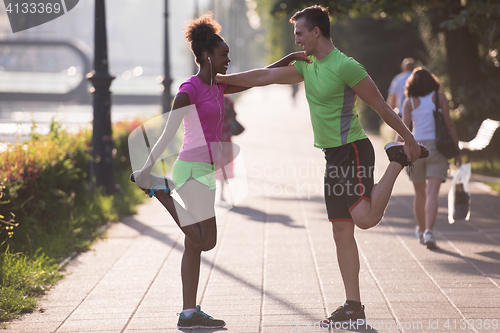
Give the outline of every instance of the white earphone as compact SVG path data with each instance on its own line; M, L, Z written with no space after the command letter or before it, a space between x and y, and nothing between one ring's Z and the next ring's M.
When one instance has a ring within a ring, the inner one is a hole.
M209 63L211 63L211 58L209 56L208 59Z

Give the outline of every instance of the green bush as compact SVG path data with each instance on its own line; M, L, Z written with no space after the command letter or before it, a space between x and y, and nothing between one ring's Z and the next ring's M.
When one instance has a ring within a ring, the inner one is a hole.
M77 134L70 134L60 128L59 124L52 122L49 134L45 136L33 134L29 141L10 145L8 150L0 155L0 321L7 320L20 313L33 311L36 305L36 297L41 294L61 277L57 269L57 263L70 254L88 249L94 240L102 234L102 226L110 222L116 221L122 216L133 214L137 206L144 198L143 192L128 179L130 172L130 164L127 146L129 132L137 126L137 122L120 123L114 126L115 180L121 190L108 196L103 189L90 186L89 171L91 159L90 149L91 130L83 130Z

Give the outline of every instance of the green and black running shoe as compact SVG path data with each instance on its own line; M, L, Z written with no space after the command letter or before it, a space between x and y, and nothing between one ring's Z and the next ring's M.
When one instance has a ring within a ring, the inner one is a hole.
M393 161L397 162L404 167L412 164L407 160L407 157L404 151L404 143L400 142L389 142L384 148L388 156L389 161ZM419 158L427 158L429 155L429 151L423 144L419 143L421 153Z

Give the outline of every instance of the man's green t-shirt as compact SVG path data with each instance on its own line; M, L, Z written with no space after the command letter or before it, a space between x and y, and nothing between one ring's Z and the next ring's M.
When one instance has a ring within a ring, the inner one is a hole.
M351 88L368 75L364 67L355 60L347 56L335 48L323 60L317 60L314 55L308 56L313 62L296 61L293 65L304 78L306 97L309 104L311 120L314 134L314 146L320 148L328 148L341 146L367 137L359 121L359 116L356 111L356 100L357 96Z

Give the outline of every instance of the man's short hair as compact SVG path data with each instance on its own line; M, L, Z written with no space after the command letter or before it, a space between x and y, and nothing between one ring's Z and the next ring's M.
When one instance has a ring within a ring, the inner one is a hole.
M408 71L412 72L415 67L415 61L413 58L409 57L403 60L401 65L402 71Z
M295 24L296 21L303 18L305 19L305 24L309 32L317 26L320 30L322 35L326 38L330 38L330 19L328 9L319 5L314 5L297 12L290 18L290 23Z

